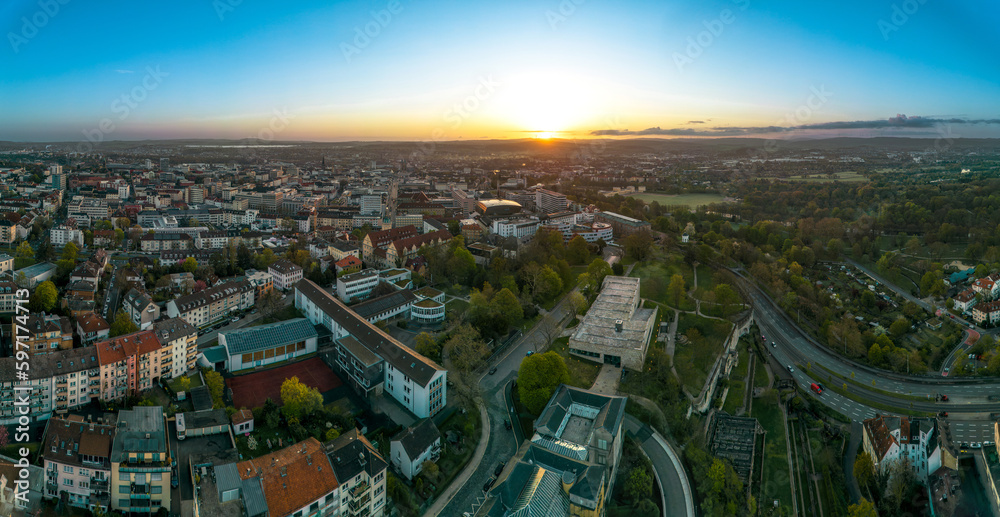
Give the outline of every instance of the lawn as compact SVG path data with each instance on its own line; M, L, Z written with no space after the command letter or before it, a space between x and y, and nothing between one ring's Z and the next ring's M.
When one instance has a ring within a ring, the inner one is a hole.
M770 507L773 500L778 500L784 511L785 516L791 514L792 501L788 463L787 439L784 428L782 410L778 405L777 392L770 391L753 403L753 415L765 430L763 463L761 467L762 477L759 482L760 496L758 500L763 507Z
M824 183L837 181L842 182L865 182L869 180L859 172L850 171L848 172L841 172L830 175L822 174L806 175L792 176L786 179L793 181L815 183Z
M470 304L464 300L458 299L452 299L445 302L446 311L448 311L455 315L455 317L462 317L467 310Z
M636 265L630 276L640 278L640 296L674 308L673 300L670 300L668 289L671 277L676 274L681 274L685 280L685 290L691 289L694 278L691 268L678 257L664 257L659 252L653 259ZM695 307L694 302L685 295L680 301L679 310L693 311Z
M753 383L754 387L769 387L768 377L766 369L766 364L762 361L758 361L756 365L753 377L754 377Z
M724 196L717 194L684 194L676 195L656 193L639 193L628 196L639 199L648 204L654 201L658 202L662 206L685 206L693 208L710 204L723 202Z
M725 402L722 409L731 415L735 415L737 411L743 407L745 392L745 387L741 379L734 379L729 385L729 390Z
M553 341L549 349L558 353L565 361L570 374L570 385L586 389L589 389L593 384L601 368L600 364L582 359L569 355L568 350L568 343L569 337L562 337Z
M190 386L189 390L196 387L201 386L203 383L200 375L194 374L189 376L190 382ZM178 384L181 377L177 377L169 381L170 388L176 393L180 391Z
M822 507L828 515L845 515L847 511L847 506L849 502L846 497L847 490L840 460L840 455L845 437L827 438L820 429L808 429L807 435L813 454L813 460L817 471L828 473L819 480L819 489Z
M692 395L699 393L703 387L713 366L722 352L725 340L732 325L724 321L712 320L688 313L681 313L678 328L678 338L675 349L674 364L682 382ZM688 335L689 330L691 336L700 336L685 344L680 343L680 336Z

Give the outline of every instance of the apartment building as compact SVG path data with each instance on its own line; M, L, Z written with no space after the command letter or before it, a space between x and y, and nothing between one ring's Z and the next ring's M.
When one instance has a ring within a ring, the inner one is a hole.
M33 422L47 420L55 410L74 409L90 403L92 397L100 394L96 384L100 371L100 366L94 349L88 347L57 351L32 357L31 366L26 384L31 391L27 394L29 416ZM14 391L17 382L16 357L2 357L0 361L0 425L16 424L20 415L20 407L16 404L25 393Z
M343 275L337 278L337 290L338 296L344 303L350 303L354 301L368 298L380 281L380 276L378 271L374 269L366 269L358 272Z
M446 383L447 371L439 365L406 346L357 314L328 292L309 280L305 278L295 286L295 304L314 325L321 324L331 330L335 341L350 336L369 352L383 361L385 391L418 417L425 418L438 413L446 404Z
M48 420L39 451L45 475L44 497L48 499L64 499L68 505L93 511L98 508L106 512L111 506L110 482L111 478L111 454L116 428L112 422L103 422L84 421L78 417L56 417Z
M564 211L568 210L569 204L567 197L563 194L545 189L538 189L535 193L535 205L537 210L544 213L552 213Z
M196 364L198 352L197 343L197 329L181 318L169 318L152 323L152 329L161 346L160 368L162 376L172 378L181 376L194 369Z
M171 510L171 474L169 448L166 431L165 415L162 407L156 406L150 407L138 406L130 410L119 410L116 434L112 442L111 465L111 497L112 509L128 514L156 514L161 507Z
M16 311L17 303L17 291L20 289L16 283L8 281L0 281L0 313L7 313ZM25 294L25 300L27 299Z
M82 248L84 245L84 239L83 232L78 229L65 226L58 226L52 228L50 231L50 243L54 246L60 247L65 245L70 242L74 242L77 246Z
M144 330L150 327L160 316L161 311L160 306L153 302L150 296L146 293L135 288L131 288L122 300L122 310L128 315L131 320L140 330Z
M104 401L120 400L151 388L159 379L163 373L161 363L162 356L161 345L154 332L149 329L98 342L95 345L100 366L100 398Z
M104 318L92 312L77 317L76 322L76 329L83 345L88 345L100 340L107 338L110 331L110 325Z
M935 418L920 418L879 415L863 422L863 450L867 452L872 461L876 471L883 471L889 463L902 460L907 461L916 474L917 479L923 482L942 465L942 454L937 423Z
M259 505L248 500L250 494L262 493L267 517L293 517L350 515L346 512L340 513L340 484L321 443L313 437L303 441L254 459L239 462L235 469L242 482L241 489L246 515L256 515Z
M17 346L17 350L24 350L32 355L49 353L59 350L67 350L73 348L73 325L69 318L52 314L43 313L39 314L35 313L29 313L23 324L15 321L11 324L11 336L17 336L17 341L24 346ZM18 331L18 326L22 327L22 331Z
M255 300L259 300L274 288L274 276L267 272L252 270L247 270L245 276L247 281L254 287L255 293Z
M340 507L341 515L351 515L373 517L381 517L386 514L385 508L386 498L386 475L388 464L375 448L355 427L326 445L326 452L340 486Z
M194 240L191 235L184 233L156 233L142 236L140 240L141 244L141 250L145 252L158 252L166 250L189 250L194 248Z
M269 266L268 273L273 277L273 285L280 290L287 290L292 288L297 282L303 278L303 269L299 266L287 260L280 259Z
M255 301L254 295L255 289L247 280L241 280L222 283L199 292L177 298L167 303L167 315L172 318L180 317L193 326L201 328L227 317L231 312L251 308Z

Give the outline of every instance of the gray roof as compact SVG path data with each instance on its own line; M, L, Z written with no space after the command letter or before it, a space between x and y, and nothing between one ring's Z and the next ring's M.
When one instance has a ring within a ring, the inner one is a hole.
M160 320L153 323L153 329L161 343L166 343L171 342L179 338L197 334L197 328L181 318L169 318L164 320Z
M313 325L306 318L298 318L290 320L282 321L270 324L240 329L220 334L220 342L224 342L229 355L234 355L257 351L300 342L304 341L310 338L316 338L318 335Z
M214 467L214 471L216 479L216 484L220 501L223 493L232 490L241 488L241 479L238 473L237 467L235 463L230 463L222 465L218 465Z
M159 406L137 406L130 410L122 410L118 412L117 431L113 444L111 458L111 462L126 462L129 452L147 453L145 452L162 453L167 452L166 435L163 408Z
M207 409L190 412L182 413L184 425L187 430L198 429L220 426L228 426L229 422L225 409Z
M602 429L614 436L619 432L625 411L626 397L604 395L599 393L562 384L556 390L535 423L537 433L544 437L565 440L584 446L590 445L589 439L580 439L580 435L589 435L593 429ZM573 431L572 436L567 431L567 423L574 418L582 419L580 423L585 429Z
M405 429L399 434L396 437L392 438L392 442L400 442L409 459L416 458L441 438L440 432L434 423L431 419L425 419L413 427Z
M210 409L213 407L213 403L211 395L207 385L202 385L190 389L188 393L192 400L192 406L195 411Z
M359 303L350 308L360 316L366 319L370 318L380 313L396 309L401 306L414 302L417 298L410 289L404 289Z
M363 471L367 472L369 476L375 476L379 472L386 469L388 465L372 445L356 428L352 428L326 446L327 455L338 480L350 480Z
M211 347L201 350L201 354L205 357L206 360L213 364L223 362L228 358L225 347L221 345Z
M260 480L258 477L241 480L241 491L245 512L248 517L255 517L259 515L267 516L267 506Z

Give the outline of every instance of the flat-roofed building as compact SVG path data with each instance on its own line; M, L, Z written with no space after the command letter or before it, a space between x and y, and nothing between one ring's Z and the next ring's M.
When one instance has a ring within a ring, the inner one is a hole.
M656 319L656 309L646 309L641 307L640 282L638 278L614 276L608 275L605 279L600 293L570 338L568 345L571 354L601 363L624 367L638 371L642 369L649 341Z
M546 213L552 213L564 211L568 210L569 204L567 197L563 194L545 189L538 189L535 193L535 205L537 210Z
M113 441L111 460L111 497L112 509L125 513L155 514L161 506L171 511L171 474L164 408L157 406L136 406L133 410L119 410L115 437Z
M219 334L219 344L226 349L227 355L226 368L231 372L237 372L288 360L317 351L318 333L311 322L303 317L279 322L235 330Z
M594 215L594 222L606 223L611 225L615 236L620 238L640 231L651 229L651 224L646 221L642 221L634 218L611 212L596 212Z
M337 280L337 294L340 299L346 303L368 298L380 281L380 276L378 270L372 269L366 269L361 271L340 276Z

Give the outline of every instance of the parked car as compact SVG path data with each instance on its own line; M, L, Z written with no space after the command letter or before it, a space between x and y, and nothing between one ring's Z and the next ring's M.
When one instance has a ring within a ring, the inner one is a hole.
M497 367L495 366L491 368L490 368L488 372L489 375L492 375L496 373L497 371Z
M507 430L511 430L512 429L512 425L510 420L508 418L506 421L505 419L504 425Z
M483 488L483 492L488 492L491 487L492 487L496 480L496 477L492 477L484 484Z
M505 466L505 462L501 461L497 466L494 471L494 476L498 477L502 472Z
M948 417L948 412L944 411L942 411L938 413L939 418L940 417Z
M529 350L526 354L526 356L530 356L534 354L534 352L533 350Z
M776 342L772 341L771 344L772 347L776 348Z

